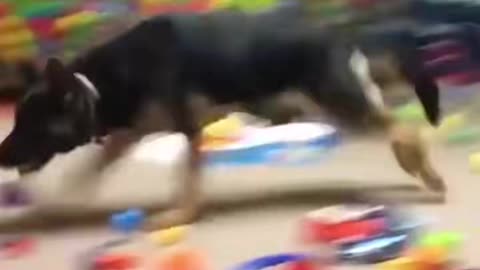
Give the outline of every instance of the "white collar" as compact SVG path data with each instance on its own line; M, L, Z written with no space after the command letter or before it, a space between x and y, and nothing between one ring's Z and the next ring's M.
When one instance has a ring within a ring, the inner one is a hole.
M74 76L84 85L97 100L100 99L100 95L97 88L95 86L84 74L78 73L74 73Z

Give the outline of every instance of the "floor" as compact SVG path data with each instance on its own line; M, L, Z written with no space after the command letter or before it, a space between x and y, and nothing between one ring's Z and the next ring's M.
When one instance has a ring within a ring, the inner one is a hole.
M282 204L256 205L211 213L204 219L194 226L185 244L205 250L213 264L212 269L228 269L238 263L251 258L276 252L300 250L304 248L295 240L298 233L298 222L303 213L321 206L325 203L319 200L313 203L297 204ZM467 266L474 267L480 265L480 258L478 254L478 243L480 243L480 217L477 213L479 203L480 185L479 176L469 172L468 155L476 150L480 149L480 145L467 145L465 146L449 147L439 146L435 148L434 155L435 160L448 182L449 189L445 203L413 203L408 206L412 208L412 213L430 218L434 221L431 230L450 230L465 233L467 241L459 251L458 258L463 260ZM32 235L37 242L36 252L17 259L0 259L0 269L15 270L40 269L58 270L77 269L79 256L88 249L116 236L105 226L94 226L92 227L72 227L50 230L38 230L25 232ZM355 168L356 164L352 163L347 165L345 169ZM163 252L160 248L157 252Z

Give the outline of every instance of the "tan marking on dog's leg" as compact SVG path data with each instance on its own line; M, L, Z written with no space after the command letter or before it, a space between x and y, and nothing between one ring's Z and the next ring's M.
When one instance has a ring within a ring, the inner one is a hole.
M431 164L427 149L426 148L426 144L422 139L417 128L398 123L394 123L389 129L389 133L391 140L391 144L393 152L400 166L408 173L422 180L427 188L436 192L445 192L447 188L441 176L436 171Z

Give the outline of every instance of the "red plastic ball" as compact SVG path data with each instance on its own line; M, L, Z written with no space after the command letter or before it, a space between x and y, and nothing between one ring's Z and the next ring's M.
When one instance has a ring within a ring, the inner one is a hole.
M134 255L128 254L110 254L108 255L104 255L97 258L94 262L93 268L96 270L128 270L133 269L137 267L139 263L139 257Z
M340 241L359 240L382 233L387 228L384 218L377 218L377 219L350 221L331 224L313 220L305 220L303 227L303 240L306 242L331 242Z

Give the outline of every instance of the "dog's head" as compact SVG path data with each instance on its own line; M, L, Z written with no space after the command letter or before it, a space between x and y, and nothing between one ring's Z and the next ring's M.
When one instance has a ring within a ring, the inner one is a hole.
M47 63L43 79L37 84L26 92L17 105L13 129L0 145L0 166L17 168L27 170L34 170L40 168L57 153L66 152L90 140L94 131L94 101L91 95L90 89L57 59L50 59Z

